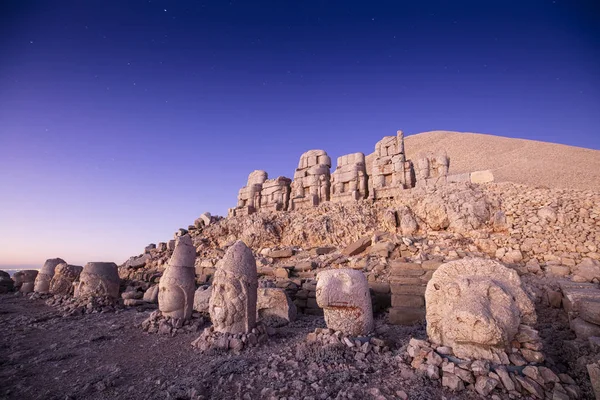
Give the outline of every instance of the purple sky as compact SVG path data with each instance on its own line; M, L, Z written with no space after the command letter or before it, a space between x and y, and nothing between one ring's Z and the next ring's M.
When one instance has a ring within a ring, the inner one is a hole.
M59 257L77 265L90 261L124 261L148 243L169 240L176 228L185 227L204 211L225 215L252 169L266 169L271 177L292 176L301 152L322 147L333 157L354 152L371 152L377 140L402 128L407 134L439 129L487 133L600 149L600 30L598 6L592 1L453 1L394 2L310 1L297 2L265 1L45 1L7 0L0 7L0 268L23 265L39 267L46 258Z

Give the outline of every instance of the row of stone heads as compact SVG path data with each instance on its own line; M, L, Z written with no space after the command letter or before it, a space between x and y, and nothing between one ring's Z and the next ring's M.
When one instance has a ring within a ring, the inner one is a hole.
M425 291L427 327L428 337L435 343L453 348L456 356L464 358L478 358L494 360L502 351L509 349L514 338L525 330L531 331L537 317L533 303L523 286L518 273L494 260L473 258L467 258L442 264L434 273ZM217 265L208 307L214 331L233 334L250 332L256 326L258 281L256 263L252 252L241 240L230 246ZM373 331L373 313L368 281L361 271L350 269L329 269L317 273L316 297L317 305L323 309L327 328L352 336L365 336ZM179 319L190 319L192 311L195 286L194 277L195 250L188 235L179 239L172 258L159 284L159 309L166 316Z
M472 258L467 258L442 264L434 273L426 288L425 296L428 337L435 343L453 348L455 355L462 358L474 358L493 359L510 346L515 337L525 331L531 332L537 318L533 302L524 288L517 272L493 260ZM256 263L253 253L241 240L229 247L216 268L208 307L214 331L234 334L250 332L257 324L258 277ZM323 310L327 327L350 336L365 336L373 330L373 311L367 279L361 271L349 269L330 269L317 273L316 302ZM82 267L70 265L58 258L47 260L39 272L34 270L21 271L15 274L15 283L22 292L70 294L73 288L75 297L94 296L118 297L120 282L116 263L91 262ZM167 317L186 320L191 318L195 291L195 268L196 250L190 236L186 234L177 238L175 249L159 283L158 290L159 310Z
M257 169L249 174L246 186L239 189L237 206L230 210L230 216L251 214L259 209L282 211L315 206L325 201L348 201L370 198L374 199L394 196L389 190L402 190L414 187L419 179L423 182L435 180L448 175L449 159L445 153L421 155L416 164L404 157L404 134L399 130L396 136L386 136L376 144L373 158L368 162L364 154L359 152L338 157L336 170L330 174L331 160L325 150L310 150L302 154L292 179L281 176L270 180L266 171Z
M117 264L110 262L90 262L83 266L72 265L59 258L54 258L46 260L40 270L24 270L16 272L12 278L14 286L17 290L23 293L29 293L33 292L41 294L66 295L73 294L77 297L92 296L108 296L117 298L119 294L120 279Z

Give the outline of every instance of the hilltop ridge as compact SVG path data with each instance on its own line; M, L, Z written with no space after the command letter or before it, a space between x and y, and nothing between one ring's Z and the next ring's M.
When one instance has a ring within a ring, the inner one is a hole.
M485 134L448 131L430 131L404 137L407 159L417 159L421 153L446 151L450 159L449 173L454 174L478 170L492 170L496 182L511 182L534 186L545 186L551 188L563 188L600 191L600 151L591 149L539 141L510 138ZM370 154L367 158L367 166L374 155Z

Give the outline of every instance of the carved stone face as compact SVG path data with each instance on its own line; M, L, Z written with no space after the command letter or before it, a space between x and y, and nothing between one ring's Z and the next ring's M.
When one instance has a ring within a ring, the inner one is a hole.
M189 235L178 237L172 257L160 280L158 296L159 310L166 316L178 319L189 319L192 313L195 288L195 266L196 250Z
M430 339L436 343L452 347L457 356L467 358L492 358L492 348L502 350L507 348L517 332L521 323L535 323L535 311L532 302L522 288L520 279L515 271L509 269L494 261L479 259L463 259L444 264L435 272L426 289L427 321L427 331Z
M120 281L116 264L112 263L96 262L90 262L85 265L80 275L80 281L76 289L75 297L91 296L95 297L106 296L117 298L119 294L119 285Z
M317 304L324 309L324 316L328 328L350 335L357 336L365 335L373 329L373 322L372 307L368 283L365 276L359 271L348 269L334 269L320 272L317 277L316 298Z
M48 259L44 264L40 270L36 278L34 291L40 293L47 293L49 290L51 279L53 278L57 265L66 262L58 257L54 259Z
M255 326L256 322L257 292L258 284L255 260L250 249L241 241L237 241L234 245L229 248L223 258L219 263L214 276L212 292L209 304L209 311L215 331L235 334L248 332Z
M32 292L34 288L34 283L36 278L38 274L38 270L24 270L16 272L13 276L15 283L15 287L19 289L21 292L26 293Z
M213 292L209 304L209 311L214 327L220 329L224 329L228 331L238 331L245 332L245 327L247 316L247 289L243 281L216 271L213 283Z
M53 294L66 295L72 294L73 290L73 283L78 279L83 268L81 266L69 265L65 263L61 263L56 267L54 275L50 283L49 291Z

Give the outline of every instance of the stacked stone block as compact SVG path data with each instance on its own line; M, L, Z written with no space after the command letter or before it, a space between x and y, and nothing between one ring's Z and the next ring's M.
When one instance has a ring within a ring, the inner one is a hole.
M267 180L268 176L267 172L262 170L256 170L248 175L247 185L240 189L238 195L238 203L235 209L229 209L229 216L236 216L249 215L257 211L260 206L260 197L264 182Z
M420 264L398 261L392 261L390 265L390 274L389 281L391 296L391 306L388 317L390 323L401 325L409 325L421 321L425 319L425 300L424 296L426 287L433 273L442 262L432 260L428 260Z
M311 150L302 154L297 168L294 175L294 179L292 183L292 197L290 207L291 210L314 207L323 202L330 200L330 188L331 184L330 177L331 159L324 150Z
M301 289L296 292L294 302L299 312L306 314L313 315L323 315L323 310L318 305L316 299L316 289L317 281L312 279L306 280L302 283Z
M288 209L291 187L291 179L281 176L274 179L269 179L263 182L260 199L260 210L265 211L283 211Z
M337 202L350 201L355 201L367 198L368 192L368 182L365 163L365 157L363 153L354 153L338 157L337 162L337 166L331 177L331 185L332 189L331 196L331 201Z
M406 160L404 148L404 135L402 131L398 131L396 136L386 136L375 145L375 157L372 164L371 174L368 187L369 197L375 200L383 198L393 198L398 190L408 189L414 187L414 172L412 162Z

